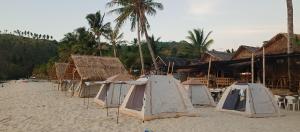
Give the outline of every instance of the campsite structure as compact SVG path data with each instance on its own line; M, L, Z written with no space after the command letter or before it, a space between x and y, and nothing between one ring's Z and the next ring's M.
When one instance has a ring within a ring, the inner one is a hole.
M68 66L68 63L55 63L55 67L56 71L55 69L56 73L56 77L58 81L58 90L62 91L66 91L66 87L67 83L65 82L66 78L64 78L64 75L66 70Z
M98 92L100 88L101 84L97 85L88 86L84 83L86 82L93 81L103 81L112 76L115 75L122 73L127 73L127 72L123 65L118 58L110 57L87 56L74 55L71 55L70 59L69 64L66 70L65 76L70 76L72 77L71 84L72 82L71 90L74 94L75 96L84 97L95 97Z
M227 88L223 94L216 108L217 110L222 111L226 111L230 112L237 113L250 117L263 117L276 116L280 116L280 111L272 93L266 87L261 84L253 83L235 83Z
M109 78L105 81L103 82L101 87L98 93L94 99L94 102L104 107L118 107L123 101L128 92L131 85L124 82L125 81L130 81L134 80L132 79L133 77L127 74L119 74Z
M203 84L200 79L194 78L189 78L188 80L182 83L187 93L190 100L194 107L203 106L216 106L216 105L213 98L212 97L210 92L206 86L201 84Z
M161 75L153 75L146 78L141 78L133 83L120 108L120 112L126 114L134 116L145 121L159 118L163 118L185 116L198 116L193 111L193 107L185 92L183 87L180 82L171 76Z

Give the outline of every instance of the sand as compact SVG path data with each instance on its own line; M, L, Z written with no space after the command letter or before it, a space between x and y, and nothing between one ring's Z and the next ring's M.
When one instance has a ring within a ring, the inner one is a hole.
M33 82L11 81L4 84L4 87L0 87L0 131L17 132L66 132L70 131L75 132L109 132L113 131L132 132L142 132L146 129L150 129L155 132L165 132L163 131L182 132L184 131L189 132L245 132L281 132L285 131L292 132L300 132L300 112L281 111L286 115L284 117L260 118L249 118L238 115L215 111L214 108L200 108L196 110L202 115L199 117L186 117L162 119L145 122L144 123L137 119L125 115L121 115L119 124L116 123L116 115L117 109L110 109L108 118L106 115L106 109L100 107L94 103L92 99L89 100L89 107L87 110L87 99L85 100L81 98L67 96L64 92L58 91L55 84L46 81L38 82Z

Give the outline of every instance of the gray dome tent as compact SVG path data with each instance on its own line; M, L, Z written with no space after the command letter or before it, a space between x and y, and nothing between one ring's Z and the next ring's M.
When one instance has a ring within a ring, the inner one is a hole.
M224 111L228 111L245 115L249 117L261 117L278 116L280 115L280 111L278 106L274 99L273 94L266 87L261 84L253 83L235 83L227 88L221 98L216 108L217 110Z

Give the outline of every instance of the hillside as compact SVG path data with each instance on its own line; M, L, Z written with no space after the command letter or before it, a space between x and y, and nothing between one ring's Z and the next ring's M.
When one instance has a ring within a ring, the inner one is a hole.
M34 68L42 64L44 64L48 62L50 58L57 56L57 42L55 41L46 40L40 39L39 40L25 37L8 34L0 34L0 80L11 79L16 79L18 78L27 77L31 75Z

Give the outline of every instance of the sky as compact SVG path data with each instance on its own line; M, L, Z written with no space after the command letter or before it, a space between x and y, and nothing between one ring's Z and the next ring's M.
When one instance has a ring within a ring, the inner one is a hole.
M157 37L161 37L161 41L177 41L186 40L187 32L195 28L204 29L205 32L213 31L210 38L214 39L214 43L210 49L222 50L234 48L235 50L240 45L261 46L263 41L269 40L276 34L280 32L286 32L287 28L287 24L286 5L285 0L154 0L160 2L164 5L164 10L158 11L156 16L148 16L151 26L150 33ZM38 33L52 35L58 41L62 39L66 33L70 32L79 27L89 27L85 17L88 13L94 13L99 10L104 13L111 10L105 6L108 0L0 0L0 30L7 30L12 31L17 29L22 30L27 30ZM294 0L294 29L295 33L300 33L300 26L296 23L300 23L300 0ZM122 29L124 33L124 40L131 41L136 37L136 33L131 31L129 27L129 23L126 23ZM116 15L106 14L105 22L113 22L116 17Z

